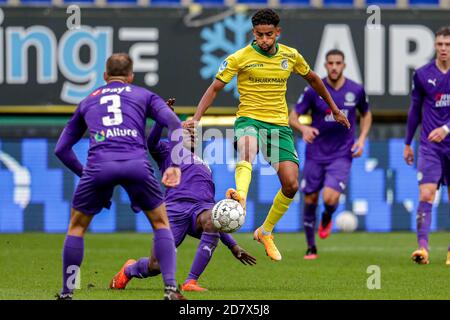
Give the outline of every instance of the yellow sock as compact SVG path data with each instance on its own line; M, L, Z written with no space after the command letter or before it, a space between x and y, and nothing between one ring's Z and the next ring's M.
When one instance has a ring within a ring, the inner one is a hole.
M281 189L280 189L274 199L273 203L269 212L262 226L265 232L272 232L275 226L288 209L290 204L294 200L287 197L283 194Z
M247 198L248 191L251 180L252 170L252 164L244 160L236 164L235 175L236 190L238 191L241 196L245 199Z

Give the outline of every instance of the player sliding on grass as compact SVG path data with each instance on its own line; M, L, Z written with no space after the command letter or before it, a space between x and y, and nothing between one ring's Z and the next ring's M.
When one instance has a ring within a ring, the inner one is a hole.
M255 13L252 18L254 41L249 45L229 56L221 65L215 79L203 96L193 117L189 124L194 125L211 105L217 95L232 78L237 75L238 88L240 95L240 102L235 125L235 142L239 155L239 161L236 166L235 177L236 189L229 189L226 194L226 198L232 198L240 202L245 209L246 200L252 173L252 164L259 150L267 151L264 156L276 170L281 184L281 188L274 198L273 204L262 226L256 229L254 233L254 239L264 244L267 255L276 262L282 259L281 255L274 243L272 233L274 227L288 209L298 189L298 157L295 149L292 131L288 125L288 110L286 100L287 81L292 72L299 74L307 80L310 84L324 99L330 107L336 120L345 126L350 127L349 123L345 115L338 109L318 75L312 71L307 63L297 50L276 42L281 30L279 26L280 18L275 12L269 9L262 9Z
M449 134L450 130L450 27L443 27L436 32L435 42L436 58L429 63L417 69L413 77L413 85L411 103L408 117L404 153L404 159L408 165L412 165L414 161L414 154L411 144L417 127L421 122L420 143L417 163L419 188L419 204L417 210L417 236L419 249L412 253L412 260L419 264L429 264L428 235L430 231L432 206L437 190L441 184L447 185L447 189L450 199L450 138ZM447 265L450 265L450 246L447 255Z
M167 212L176 247L182 243L186 235L201 239L188 277L182 286L182 291L206 291L197 282L210 260L218 244L219 239L229 248L234 256L244 264L252 265L256 264L256 259L240 247L228 233L219 233L214 226L211 219L211 210L215 204L214 200L215 188L210 168L205 162L193 153L196 137L194 131L185 129L185 133L189 136L184 138L186 152L182 158L181 171L182 176L180 185L174 188L167 189L165 197ZM158 275L160 271L160 267L156 258L153 254L150 258L142 258L137 261L133 260L128 260L119 272L115 275L110 284L110 289L124 289L129 281L133 278L145 278ZM163 127L156 123L152 129L147 141L148 149L163 173L171 164L169 143L160 140ZM172 105L174 100L169 100L167 104Z
M332 215L337 208L340 196L344 190L351 170L352 158L362 156L364 145L372 123L372 116L368 106L366 95L363 87L349 79L345 78L343 74L346 65L344 61L344 53L337 49L329 51L326 55L325 67L327 71L327 77L322 80L338 106L347 116L352 126L350 131L336 123L327 104L320 97L317 92L306 87L295 108L291 112L289 122L292 128L302 133L303 139L307 143L305 158L304 174L301 185L305 200L303 215L303 221L308 248L304 259L317 259L317 250L315 240L316 211L319 198L319 192L323 189L323 200L325 208L319 227L319 237L323 239L327 238L331 232L332 222ZM312 122L311 126L299 124L298 116L309 112L312 111ZM356 143L354 139L356 116L356 110L360 112L361 116L360 125L361 131Z
M93 217L105 207L109 208L114 186L121 185L129 195L133 209L138 212L138 207L143 210L154 231L154 254L159 262L164 281L164 298L168 300L184 300L183 295L179 292L175 278L176 264L176 253L173 235L170 229L162 192L147 157L145 145L145 132L146 118L151 117L160 125L168 127L171 135L175 130L181 129L181 123L175 114L159 96L145 89L130 84L134 77L132 70L133 64L129 56L125 54L113 54L107 61L104 77L107 84L97 89L80 103L73 116L63 131L55 149L55 153L65 165L81 178L73 197L70 222L63 250L63 286L61 292L57 295L58 299L72 299L73 289L71 278L78 272L83 259L84 247L84 235ZM72 148L82 137L87 128L89 130L90 142L87 164L83 169ZM173 165L167 166L162 180L166 187L175 187L179 184L181 174L179 166L180 160L177 156ZM179 142L171 141L170 150Z

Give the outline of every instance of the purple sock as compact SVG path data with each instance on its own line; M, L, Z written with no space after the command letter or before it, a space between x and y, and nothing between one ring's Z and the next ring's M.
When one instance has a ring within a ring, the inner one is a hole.
M63 251L63 285L61 293L63 294L72 293L75 288L75 283L76 277L78 273L83 259L84 249L84 241L83 237L80 237L67 235L64 242Z
M428 250L428 235L430 231L431 222L431 218L432 204L428 203L429 202L420 201L418 206L416 219L417 227L417 236L419 247L423 247Z
M125 268L125 274L129 279L134 278L146 278L150 276L149 265L149 258L142 258L138 260L138 261L131 265Z
M335 211L336 211L337 207L337 205L329 205L325 203L324 205L325 209L323 213L322 214L322 219L321 217L322 223L322 227L326 227L332 219L332 216Z
M337 209L338 205L330 205L324 204L325 208L325 213L329 214L331 216Z
M172 286L176 287L175 270L176 272L176 252L173 235L170 229L161 228L163 229L154 230L154 254L159 263L161 272L163 277L164 284L167 286Z
M315 246L315 233L316 213L317 205L313 204L305 204L304 206L303 217L303 222L308 248L314 246Z
M203 232L197 250L190 272L186 281L193 279L197 280L203 272L210 260L214 251L217 246L220 237L219 233L213 233Z

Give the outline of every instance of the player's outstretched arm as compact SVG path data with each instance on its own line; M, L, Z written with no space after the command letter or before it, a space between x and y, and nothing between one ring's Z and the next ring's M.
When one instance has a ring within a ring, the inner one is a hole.
M238 245L237 244L231 248L231 251L235 258L239 260L242 264L251 266L256 264L256 258L251 255Z
M220 232L220 238L221 242L229 248L235 258L239 260L242 264L252 265L256 264L256 258L251 255L239 246L234 238L228 233Z
M200 121L201 118L208 108L211 106L215 99L218 93L225 87L226 83L223 82L217 79L215 79L205 92L200 101L198 105L195 113L192 119L187 121L186 122L187 125L193 125L193 123Z
M55 147L54 154L59 158L62 163L78 176L81 177L84 168L76 156L72 148L82 137L87 128L87 126L78 108L77 108L74 114L62 132L58 141Z
M330 107L332 111L334 119L338 122L345 126L345 127L350 128L350 124L347 118L336 105L330 94L323 83L322 79L312 70L303 77L310 85L325 101Z

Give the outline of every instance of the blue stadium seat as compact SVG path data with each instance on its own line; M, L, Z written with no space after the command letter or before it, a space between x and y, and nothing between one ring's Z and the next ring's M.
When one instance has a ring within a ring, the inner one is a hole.
M395 6L396 4L396 0L366 0L366 4L369 6L370 5L390 6Z
M52 1L53 0L21 0L21 3L29 5L27 4L34 5L32 4L43 5L51 5Z
M310 6L310 0L280 0L280 5L293 6Z
M85 5L86 4L90 4L94 5L95 4L95 0L64 0L64 3L77 4L81 4Z
M168 5L173 6L177 6L181 5L181 0L152 0L151 3L151 5L156 5L156 6L160 5L161 6L166 6Z
M439 0L409 0L410 7L411 6L438 6L439 4Z
M353 0L324 0L323 4L325 5L323 6L343 6L347 7L349 6L353 6Z
M200 4L204 6L225 6L225 4L224 0L193 0L194 3L196 3Z
M266 0L237 0L237 3L244 4L266 4L269 2Z
M107 0L108 4L115 4L126 5L130 5L132 6L137 5L137 0Z

